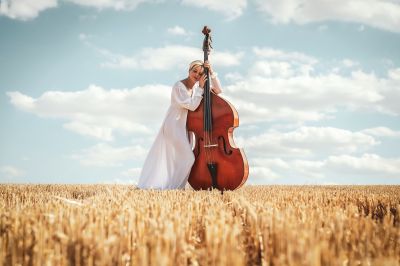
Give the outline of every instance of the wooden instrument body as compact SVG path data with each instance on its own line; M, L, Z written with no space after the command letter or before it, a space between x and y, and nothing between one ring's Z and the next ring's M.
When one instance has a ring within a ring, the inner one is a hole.
M187 128L189 132L193 132L194 138L194 146L193 150L195 157L195 161L188 179L189 184L196 190L205 189L213 188L212 179L207 164L211 161L216 163L217 167L217 189L222 190L233 190L243 185L247 180L249 171L247 159L242 149L236 147L233 138L233 129L239 125L238 114L234 107L226 100L213 93L210 92L212 113L212 122L213 126L211 132L205 132L203 120L204 108L204 99L195 111L188 111ZM209 137L205 138L206 134Z

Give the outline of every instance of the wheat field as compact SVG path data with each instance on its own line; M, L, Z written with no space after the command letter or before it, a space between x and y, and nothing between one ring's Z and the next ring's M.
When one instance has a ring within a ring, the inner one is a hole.
M232 192L179 190L161 191L141 190L125 185L0 185L0 265L299 265L400 265L400 186L247 186Z

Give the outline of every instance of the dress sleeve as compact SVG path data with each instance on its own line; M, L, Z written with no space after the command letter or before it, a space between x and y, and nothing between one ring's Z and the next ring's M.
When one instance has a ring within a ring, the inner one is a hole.
M221 85L219 80L217 76L211 76L211 88L214 93L218 94L222 92Z
M202 99L203 89L197 86L193 89L193 94L191 97L188 93L186 89L182 84L176 83L172 91L172 99L180 106L191 111L192 111L196 110L200 103Z

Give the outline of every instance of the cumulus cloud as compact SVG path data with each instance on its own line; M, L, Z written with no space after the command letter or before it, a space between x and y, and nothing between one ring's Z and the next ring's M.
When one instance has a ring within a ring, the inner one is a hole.
M138 181L139 176L141 172L141 168L137 167L133 168L131 168L126 170L121 173L123 176L127 177L131 177L135 180Z
M303 53L297 52L291 52L283 51L278 49L274 49L269 47L254 47L253 50L254 54L259 58L271 59L276 60L281 60L288 61L288 63L299 63L312 65L318 62L318 59L312 56L307 55Z
M310 183L323 184L340 179L339 183L345 183L349 180L358 180L362 183L363 178L368 178L369 182L379 183L382 178L388 182L397 183L400 170L400 158L386 158L372 152L381 144L378 138L385 137L400 137L399 132L385 127L368 128L358 131L353 131L330 127L309 127L303 126L293 130L285 131L270 130L266 132L246 138L240 137L236 138L238 146L244 148L246 154L249 159L251 178L255 184L270 183Z
M384 97L377 107L382 112L397 116L399 116L400 112L400 103L399 105L400 99L400 68L397 68L388 70L388 78L381 81L382 86L378 87Z
M251 180L253 180L249 182L255 182L255 184L266 183L277 181L279 182L279 180L281 176L270 168L264 165L258 166L260 165L251 165L249 175L251 176Z
M360 110L376 111L397 116L400 114L400 108L398 104L400 100L400 69L390 69L385 77L379 77L372 73L365 72L357 67L357 63L348 59L339 62L338 67L347 69L349 74L341 74L337 71L337 67L320 71L317 59L297 52L288 52L267 48L253 48L256 58L253 64L243 76L228 79L232 82L225 87L224 96L233 103L240 112L242 123L255 123L265 121L280 121L302 123L309 121L318 121L333 118L336 112L344 109L349 111Z
M136 8L139 4L149 2L160 2L160 0L117 0L119 1L111 0L100 0L102 1L94 0L64 0L78 5L97 8L98 9L104 9L109 8L117 10L132 10Z
M330 1L308 0L274 0L270 1L254 0L253 2L258 10L266 14L273 23L292 23L303 24L315 22L338 21L350 22L361 24L358 28L359 31L364 31L364 25L395 32L400 32L400 5L397 1L389 0L350 0ZM25 20L34 19L41 12L49 8L57 7L59 0L37 0L33 1L15 0L4 0L0 2L0 14L15 19ZM228 6L224 0L205 0L201 1L191 0L182 0L180 3L187 6L191 6L199 8L205 8L222 14L229 20L235 19L243 14L250 1L244 0L231 0ZM164 0L103 0L99 1L95 0L64 0L77 5L95 8L100 10L107 9L113 9L119 11L127 11L136 9L140 5L146 3L157 3L164 2ZM322 25L318 30L325 30L328 26Z
M179 45L167 45L163 47L146 47L141 49L140 51L133 55L126 55L118 54L103 48L98 47L89 40L91 36L84 33L79 34L79 39L86 45L101 55L105 60L105 62L101 63L101 67L117 69L129 69L152 70L164 71L171 69L171 66L176 66L182 68L186 68L191 61L203 58L203 51L198 47ZM213 65L217 67L234 66L239 65L244 55L243 51L235 53L219 51L213 51Z
M142 147L138 145L134 146L114 147L108 144L104 143L100 143L92 147L84 149L79 152L72 155L71 157L79 161L82 165L89 166L112 167L121 166L124 161L132 161L132 162L140 160L146 155L147 150Z
M182 3L186 5L198 7L202 8L206 8L213 11L219 12L223 14L227 17L228 21L236 18L242 15L244 10L247 6L247 0L230 0L228 5L227 2L223 0L205 0L201 1L191 0L182 0Z
M182 27L177 25L173 27L167 29L167 31L169 34L176 35L187 36L189 33Z
M37 0L33 1L19 0L2 0L0 3L0 15L3 15L13 19L25 20L29 20L37 17L40 12L45 10L51 8L57 7L59 1L55 0Z
M361 71L353 72L351 77L346 77L332 73L333 74L311 76L305 75L292 75L297 71L292 69L287 64L282 66L278 64L274 66L272 62L265 62L264 66L269 65L266 73L251 68L251 75L243 80L226 87L227 96L242 110L242 116L244 121L250 122L279 120L294 121L316 121L328 118L341 107L345 107L349 109L362 108L376 109L378 105L382 111L387 110L387 106L378 104L385 98L378 90L386 85L373 74L367 74ZM281 71L273 69L280 66L284 68ZM272 73L281 73L277 76L272 76ZM263 65L255 64L255 68Z
M370 175L387 176L387 175L398 178L398 176L400 173L400 158L384 158L376 154L364 154L360 157L357 157L349 155L331 156L324 162L323 167L328 168L331 172L342 173L355 174L365 176Z
M324 156L332 154L348 154L365 151L380 143L371 136L361 132L353 132L348 130L330 127L309 127L303 126L293 131L287 132L272 131L268 132L248 138L244 141L239 138L239 143L245 147L246 151L250 152L253 156L277 157L277 156L286 158L314 156Z
M269 17L273 23L291 23L304 24L314 22L335 21L339 21L359 23L385 30L396 32L400 32L400 6L399 2L390 0L350 0L330 1L308 0L274 0L270 1L254 0L258 9Z
M128 178L114 178L109 180L105 180L98 183L102 184L106 184L121 185L130 185L137 186L137 181L135 180L130 177Z
M27 20L33 19L37 17L39 13L47 9L57 7L59 2L58 0L36 0L32 1L20 0L2 0L0 3L0 15L4 15L12 19ZM69 2L77 5L95 8L101 10L110 8L119 11L124 11L134 10L139 4L146 3L162 2L162 0L100 0L102 1L94 0L64 0L65 2Z
M344 66L349 68L354 67L359 65L359 63L349 59L345 59L343 60L342 61L342 62Z
M269 183L280 182L282 178L282 174L283 174L291 168L287 161L277 157L275 158L258 157L254 157L249 163L249 175L252 181L255 184ZM248 151L246 149L246 154Z
M9 165L5 165L0 167L0 176L3 180L7 181L11 181L15 178L24 176L25 175L25 171L14 166Z
M303 183L325 184L327 181L331 182L337 180L344 184L357 183L362 183L353 180L365 180L366 177L369 180L374 180L374 183L379 183L383 179L392 181L388 183L397 183L400 172L400 158L385 158L375 154L364 153L360 156L350 155L333 155L321 160L288 159L274 158L276 159L260 158L253 159L253 166L256 170L253 181L256 183L279 183L283 181L291 183L298 183L299 179Z
M33 1L15 0L4 0L0 2L0 15L4 15L14 19L26 20L33 19L38 16L39 13L49 8L57 7L59 0L37 0ZM247 5L247 0L231 0L228 6L225 1L217 0L194 1L192 0L182 0L181 3L185 5L203 8L207 8L210 10L222 13L228 19L233 19L242 15ZM161 0L100 0L102 1L94 0L63 0L67 2L82 6L95 8L100 10L107 9L113 9L119 11L128 11L136 9L140 4L147 3L156 3L165 2ZM176 32L177 29L173 30Z
M101 66L106 68L123 69L159 70L164 71L170 69L171 65L183 68L187 66L191 61L202 57L202 52L200 48L178 45L172 45L158 48L143 48L138 54L131 56L116 54L104 49L95 49L105 57L107 61L102 63ZM220 52L216 51L213 55L213 60L215 66L234 66L240 64L240 60L243 56L243 53L238 53Z
M163 85L151 85L129 89L113 89L107 90L101 87L94 85L90 85L86 90L68 92L66 91L47 91L37 98L33 98L18 91L7 92L11 102L15 107L42 117L66 120L65 128L79 134L95 138L100 140L109 141L113 140L115 132L125 136L136 135L152 135L161 122L168 107L171 87Z
M396 131L386 127L373 127L375 128L370 128L362 130L361 132L370 135L380 137L390 137L399 138L400 136L400 131Z

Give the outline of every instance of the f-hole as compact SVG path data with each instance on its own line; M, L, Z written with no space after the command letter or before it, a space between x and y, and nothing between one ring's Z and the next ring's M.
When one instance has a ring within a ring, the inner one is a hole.
M196 158L200 153L200 142L205 140L202 137L198 138L194 132L190 131L188 133L188 139L191 146L191 148Z
M223 136L219 136L218 139L221 143L222 141L224 152L226 155L230 155L232 154L232 150L229 149L228 151L225 140Z

